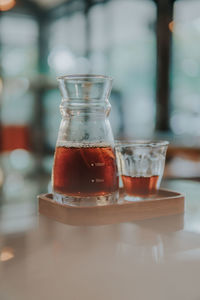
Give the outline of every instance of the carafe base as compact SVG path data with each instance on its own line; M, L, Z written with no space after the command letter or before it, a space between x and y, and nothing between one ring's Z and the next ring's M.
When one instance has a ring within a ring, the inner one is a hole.
M115 192L110 194L108 194L97 196L88 196L84 197L78 196L74 196L62 195L54 192L53 195L53 200L57 202L62 204L66 204L72 206L100 206L117 203L118 199L118 191Z

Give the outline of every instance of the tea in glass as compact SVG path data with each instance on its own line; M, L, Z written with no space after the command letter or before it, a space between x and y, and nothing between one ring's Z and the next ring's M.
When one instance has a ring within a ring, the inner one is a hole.
M124 191L126 195L125 199L130 200L137 200L151 197L155 195L160 186L161 181L163 174L166 154L168 143L167 141L117 141L116 144L116 150L118 169L121 180L123 185Z
M116 191L118 187L116 174L117 170L116 165L115 154L113 150L110 146L97 146L85 145L81 147L73 147L57 146L55 153L55 159L53 173L54 191L60 194L70 196L90 197L107 195Z

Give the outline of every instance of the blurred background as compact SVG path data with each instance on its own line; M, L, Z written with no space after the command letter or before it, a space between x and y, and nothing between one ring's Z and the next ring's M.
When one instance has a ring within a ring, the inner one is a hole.
M50 179L54 151L59 125L61 119L59 108L61 97L57 87L56 76L60 75L84 73L105 74L115 78L111 98L112 110L110 118L115 138L161 138L170 140L171 144L168 153L165 177L176 178L184 177L199 180L200 176L200 40L200 0L194 0L82 0L0 0L0 190L2 203L12 204L13 212L12 218L17 214L14 204L21 201L24 209L28 210L35 205L36 195L51 189Z

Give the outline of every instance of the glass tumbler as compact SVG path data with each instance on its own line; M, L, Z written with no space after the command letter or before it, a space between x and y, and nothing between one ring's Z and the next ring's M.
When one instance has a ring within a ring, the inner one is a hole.
M126 195L125 199L130 201L143 199L150 198L156 194L158 189L159 189L164 170L166 154L168 143L167 141L144 141L117 141L115 146L116 152L118 169L119 175L123 184L124 191Z
M59 86L62 96L62 101L60 107L62 118L58 135L54 159L54 164L52 173L52 177L54 200L71 205L81 205L85 206L96 205L102 205L115 202L118 189L118 183L116 159L114 148L114 141L112 132L108 117L111 107L108 99L110 94L112 83L112 78L100 75L72 75L70 76L63 76L58 78Z

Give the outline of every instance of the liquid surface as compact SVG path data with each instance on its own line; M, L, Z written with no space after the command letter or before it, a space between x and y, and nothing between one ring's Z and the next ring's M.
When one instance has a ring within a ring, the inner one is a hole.
M60 194L71 196L96 196L109 194L115 192L118 188L115 154L111 147L74 147L70 147L58 146L56 149L55 154L53 172L53 187L54 191Z
M158 180L159 176L156 175L148 177L138 177L124 176L123 174L122 179L124 186L125 191L128 195L140 197L145 197L152 194L156 193Z

